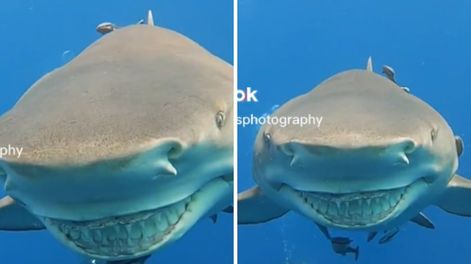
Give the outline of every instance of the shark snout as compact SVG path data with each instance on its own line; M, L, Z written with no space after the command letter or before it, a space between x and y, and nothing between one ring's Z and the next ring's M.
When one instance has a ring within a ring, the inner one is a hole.
M279 145L277 148L282 157L287 158L290 162L291 167L304 163L312 161L314 162L319 161L324 163L335 159L338 165L344 163L349 164L353 163L360 164L364 162L376 162L394 165L409 165L411 162L415 153L418 149L418 145L415 140L408 138L399 138L384 142L379 142L369 143L362 141L357 143L343 144L307 144L293 141L288 143Z
M289 186L295 190L334 193L348 193L381 190L400 188L407 186L429 175L432 171L430 166L421 162L426 156L415 139L403 137L383 142L368 143L364 141L360 144L339 145L329 144L305 144L294 141L276 146L276 164L264 166L268 163L262 163L259 173L275 190L283 186ZM264 159L259 159L264 162Z

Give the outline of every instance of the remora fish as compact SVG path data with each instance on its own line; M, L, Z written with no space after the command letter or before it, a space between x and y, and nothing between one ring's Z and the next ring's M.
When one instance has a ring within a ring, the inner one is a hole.
M202 217L212 215L230 205L232 200L233 137L232 118L232 67L187 38L175 32L154 26L150 15L149 24L135 25L115 30L94 43L68 64L48 74L35 83L11 110L0 118L0 145L22 146L24 150L20 158L7 156L0 160L0 180L9 196L0 201L0 230L25 230L46 228L59 240L74 250L92 257L112 261L135 260L141 264L147 255L182 236Z
M388 231L380 241L384 243L391 240L397 232L396 228L410 220L427 228L433 228L433 224L421 211L430 205L436 205L450 213L463 216L471 216L471 181L457 174L458 158L463 150L463 144L460 138L455 136L446 122L437 111L396 84L394 80L373 73L370 59L366 70L350 70L334 75L306 94L292 99L277 110L273 116L303 116L312 115L323 116L322 126L288 126L284 128L274 125L264 125L260 130L255 142L253 165L254 180L259 185L239 195L239 224L262 223L281 216L291 209L311 219L318 225L329 240L333 242L326 228L330 227L351 230L362 230L370 232L369 240L373 239L378 231Z

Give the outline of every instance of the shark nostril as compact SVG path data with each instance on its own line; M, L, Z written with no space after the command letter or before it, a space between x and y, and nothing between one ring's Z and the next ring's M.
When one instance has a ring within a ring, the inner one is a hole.
M173 147L169 149L168 153L168 157L171 158L175 158L180 155L178 154L181 153L181 149L174 147Z
M294 156L294 152L292 148L289 144L284 144L279 146L278 147L279 151L285 155L290 157Z
M410 139L406 139L398 144L398 146L401 151L402 148L403 153L407 155L412 153L416 150L417 146L416 142Z
M171 159L175 159L179 157L183 152L183 145L177 142L174 142L176 143L170 145L168 149L167 154L169 160Z
M398 143L393 145L388 148L388 152L395 161L395 164L398 164L409 165L410 163L411 154L417 149L417 145L414 140L409 139L406 139L402 140Z
M284 156L288 157L290 167L295 167L293 166L299 165L299 156L296 156L293 147L289 144L284 144L277 147L277 148Z
M184 151L184 145L180 141L174 140L169 140L164 142L163 142L157 146L152 158L154 165L153 170L154 179L162 175L171 175L176 176L178 173L178 158L183 155Z

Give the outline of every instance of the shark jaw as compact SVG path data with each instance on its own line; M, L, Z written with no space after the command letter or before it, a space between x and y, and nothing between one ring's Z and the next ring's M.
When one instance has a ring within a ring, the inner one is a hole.
M192 198L189 198L163 208L127 215L111 217L97 220L78 222L47 218L43 218L49 229L61 236L63 240L67 240L73 243L76 248L85 252L86 254L98 256L117 256L138 254L159 243L172 233L177 224L188 211Z
M425 179L420 179L410 184L402 187L387 189L363 191L344 193L322 192L297 190L285 184L278 191L285 196L289 202L302 213L322 224L328 226L346 229L367 229L376 227L398 217L404 210L410 206L429 184Z
M170 241L176 240L182 235L199 219L212 210L211 206L219 200L231 197L232 185L232 176L223 176L213 180L191 195L179 201L169 205L151 210L87 221L71 221L45 217L41 217L42 221L53 235L77 251L92 257L109 260L119 260L144 256L165 245Z
M218 212L232 204L233 184L232 149L204 142L197 145L179 145L171 141L163 141L153 147L136 155L79 167L75 166L46 168L20 164L2 164L7 171L5 182L6 188L16 200L21 201L30 212L39 218L56 239L75 251L91 257L111 261L132 259L148 255L161 248L176 241L201 219ZM178 147L178 153L169 151Z

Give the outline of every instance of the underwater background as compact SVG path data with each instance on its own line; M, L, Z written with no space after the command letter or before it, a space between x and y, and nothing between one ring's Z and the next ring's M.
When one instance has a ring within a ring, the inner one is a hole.
M400 85L409 87L412 93L434 107L448 122L455 133L463 138L466 150L460 159L459 174L471 179L471 154L465 144L471 142L471 74L471 1L425 1L323 0L273 1L238 0L239 22L239 57L238 88L243 89L248 86L257 90L258 103L239 103L239 116L268 114L292 98L307 92L331 75L352 68L365 68L368 56L372 55L374 70L379 73L383 64L392 66L396 72L396 79ZM311 221L294 213L261 225L239 226L239 264L268 263L302 264L353 263L369 264L416 263L446 263L450 264L471 263L471 219L448 214L435 207L428 207L425 212L435 225L436 230L429 230L410 223L406 224L392 241L384 245L378 245L377 241L367 243L365 233L350 235L360 247L360 256L357 263L351 255L344 257L334 254L330 244ZM238 179L240 191L252 187L252 146L259 127L252 126L243 128L238 126ZM343 235L350 233L338 232Z
M156 26L160 26L179 32L195 41L214 54L231 64L233 60L233 1L205 0L198 1L180 0L117 0L113 1L71 0L1 0L0 5L0 116L10 109L27 89L44 74L66 63L76 56L85 48L101 36L94 30L99 23L110 22L122 26L136 23L141 19L146 19L147 10L152 9ZM209 219L203 219L178 241L155 253L148 263L233 263L233 246L232 215L220 214L216 225ZM85 258L65 247L57 241L46 231L32 232L0 232L0 264L13 264L88 263ZM0 196L4 195L3 188L0 188Z

